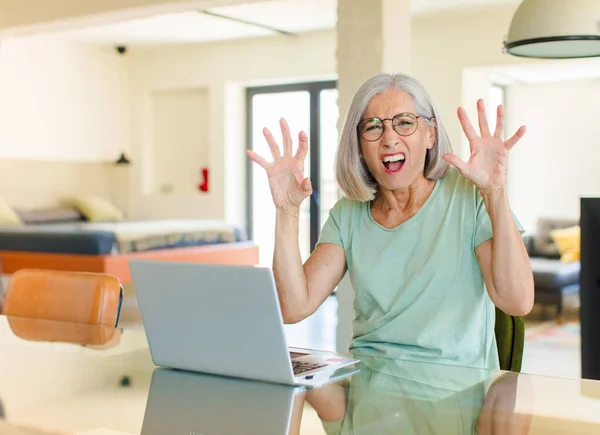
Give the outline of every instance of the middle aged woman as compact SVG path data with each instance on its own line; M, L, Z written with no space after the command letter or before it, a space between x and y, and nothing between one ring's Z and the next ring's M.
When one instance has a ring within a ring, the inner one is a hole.
M443 123L427 92L417 80L404 74L380 74L369 79L358 89L350 105L340 137L336 158L336 179L345 196L335 204L322 230L318 245L305 263L301 261L298 238L300 205L312 192L310 180L304 177L304 162L308 149L307 134L300 132L298 150L294 156L289 128L285 120L280 121L283 139L283 156L270 130L263 130L274 159L270 162L248 149L248 156L266 170L276 210L275 244L273 266L284 322L297 322L312 314L334 290L347 271L355 291L355 319L350 349L357 357L379 356L491 368L498 368L499 362L494 332L495 306L511 315L524 315L531 310L533 303L533 277L527 252L521 236L523 229L511 211L507 197L506 184L509 151L526 132L523 126L507 141L502 138L505 117L503 106L498 106L495 132L490 133L483 100L477 101L480 135L474 130L463 108L458 108L458 117L470 145L471 157L466 163L453 153Z

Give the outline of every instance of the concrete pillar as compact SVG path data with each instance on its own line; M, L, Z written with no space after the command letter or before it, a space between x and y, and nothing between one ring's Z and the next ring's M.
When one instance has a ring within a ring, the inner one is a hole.
M340 114L340 128L354 94L360 85L373 75L383 72L391 73L398 72L408 73L410 69L411 23L410 0L338 0L337 45L338 103ZM354 318L353 300L354 291L347 273L338 286L336 293L338 301L336 337L336 351L345 352L352 337L352 322Z
M337 44L338 102L342 121L353 95L357 88L368 78L378 73L409 72L410 68L411 25L410 0L338 0Z

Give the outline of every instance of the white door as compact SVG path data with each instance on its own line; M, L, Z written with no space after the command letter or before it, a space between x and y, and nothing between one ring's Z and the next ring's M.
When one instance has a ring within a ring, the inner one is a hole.
M210 212L216 207L210 207L211 195L200 191L199 186L202 181L202 168L209 166L209 122L208 91L203 88L155 92L151 97L152 106L148 141L144 144L142 176L142 193L136 202L136 216L142 218L150 217L159 219L180 218L211 218Z

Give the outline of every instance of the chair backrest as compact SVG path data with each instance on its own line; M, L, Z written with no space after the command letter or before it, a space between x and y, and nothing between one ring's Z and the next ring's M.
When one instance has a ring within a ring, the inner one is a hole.
M29 269L22 269L13 274L7 287L2 306L2 314L7 316L48 320L63 322L117 326L123 292L121 284L117 278L108 274Z
M74 344L101 349L106 349L118 345L121 337L121 330L113 326L82 324L84 323L60 322L51 321L40 319L36 319L17 317L8 317L8 323L14 335L24 340L39 342L53 342Z
M517 372L521 371L524 349L525 333L524 318L511 316L496 307L496 311L495 332L497 344L500 366L501 370Z

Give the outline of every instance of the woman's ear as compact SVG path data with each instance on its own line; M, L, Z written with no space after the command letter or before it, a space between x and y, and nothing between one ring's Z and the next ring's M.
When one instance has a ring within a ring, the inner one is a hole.
M428 128L428 134L427 138L428 142L428 146L427 144L428 149L432 149L436 141L437 135L437 128L432 126Z

